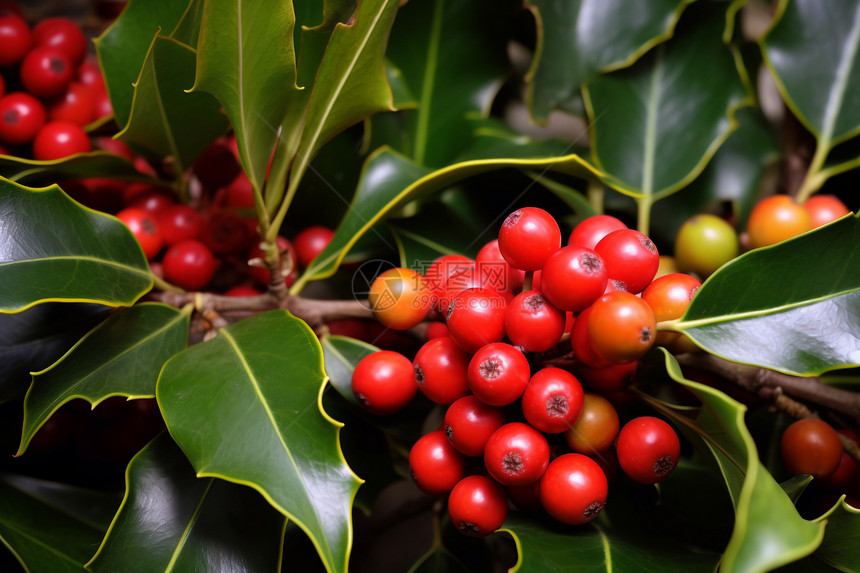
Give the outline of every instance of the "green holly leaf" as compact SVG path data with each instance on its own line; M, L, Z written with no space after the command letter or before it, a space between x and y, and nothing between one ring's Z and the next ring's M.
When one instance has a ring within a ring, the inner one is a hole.
M597 74L629 66L650 49L671 37L682 12L692 0L649 0L640 3L635 11L628 11L628 5L622 0L578 0L561 3L553 3L547 0L531 0L527 3L537 22L538 40L535 54L527 78L530 82L527 97L534 119L544 122L551 110L565 108L568 101L579 95L581 86Z
M630 68L597 77L585 87L584 93L592 127L592 155L596 166L616 177L622 184L612 186L636 199L640 208L639 230L648 234L648 213L653 202L685 186L696 177L735 127L732 117L735 109L748 102L746 88L739 75L732 53L723 41L725 7L722 2L694 3L685 12L678 30L672 40L658 46Z
M186 0L153 3L142 0L129 0L122 12L104 32L94 39L94 43L117 124L123 127L128 121L131 111L134 94L134 84L137 80L153 39L157 33L169 34L178 26L194 2Z
M162 366L170 357L184 349L187 344L191 307L182 310L156 303L142 303L132 307L118 311L83 337L63 356L48 368L33 374L33 380L24 402L24 421L21 442L17 455L21 455L40 427L64 404L76 398L82 398L91 403L94 409L102 400L112 396L126 396L130 399L155 396L155 384Z
M509 68L506 48L509 31L508 24L519 7L515 2L484 0L476 2L433 1L405 3L399 10L388 46L387 56L402 71L405 82L417 99L417 109L401 113L393 139L389 136L377 137L375 126L371 132L371 149L390 143L421 166L440 167L450 163L468 140L462 133L471 115L486 116ZM401 134L404 139L402 147L397 147Z
M290 93L298 90L296 83L296 61L293 40L295 21L292 2L232 2L225 0L205 1L197 46L196 80L190 91L205 91L216 97L226 111L235 133L241 162L255 190L260 191L266 178L266 169L279 136L278 131L287 110Z
M219 102L207 92L186 93L187 89L194 83L196 64L196 52L192 47L156 33L134 86L134 96L128 122L115 137L138 149L142 148L157 156L171 156L175 162L174 171L180 176L210 144L228 128L228 121L221 111Z
M327 378L323 370L323 354L318 340L307 324L284 311L271 311L222 328L215 338L191 347L167 361L157 382L156 395L169 431L193 465L198 477L216 477L249 486L259 492L279 511L294 521L310 536L329 572L345 572L352 540L351 505L360 481L345 463L338 441L339 424L323 412L320 399Z
M131 162L120 156L103 151L95 151L79 154L56 160L43 161L7 156L0 156L0 176L17 183L32 187L40 187L60 183L66 180L96 177L154 184L164 184L157 180L138 171Z
M767 168L775 163L780 156L780 150L771 126L757 108L750 107L737 110L738 127L717 151L703 172L681 192L672 195L654 204L652 219L661 223L653 228L649 237L662 244L673 245L679 229L687 219L699 213L707 212L709 208L722 201L728 201L734 206L735 228L744 229L750 212L758 197L757 192Z
M801 191L801 199L822 185L828 175L816 173L823 165L828 153L835 145L860 133L860 109L857 94L860 90L860 7L854 3L847 5L837 0L818 1L810 0L783 1L779 4L773 26L761 42L762 53L789 108L817 139L817 146L810 170L810 175L819 179Z
M391 89L388 83L385 62L385 49L398 4L397 0L366 0L359 4L356 12L347 24L337 22L331 34L314 80L307 107L303 128L294 152L290 149L286 156L295 157L284 207L280 210L282 217L306 170L319 149L337 133L379 111L394 109Z
M860 333L860 274L854 270L860 268L860 225L856 216L848 216L827 226L772 246L751 251L726 264L707 280L697 293L677 327L708 351L733 361L760 366L792 374L810 376L834 369L855 366L860 362L858 347Z
M43 303L18 313L10 314L0 314L0 364L4 364L4 374L0 382L0 402L23 400L32 380L31 371L44 369L57 360L86 333L107 317L111 309L100 305L69 303Z
M725 480L735 508L735 522L732 534L721 560L721 569L742 571L767 571L809 555L818 548L824 536L824 525L805 520L798 513L792 500L768 472L759 460L757 446L743 420L747 407L710 386L685 379L679 365L672 355L661 349L665 361L662 366L669 377L687 388L702 404L695 421L691 420L686 409L678 410L652 399L649 403L677 423L684 434L697 447L712 454ZM659 376L655 367L650 378L656 385Z
M111 527L91 561L87 565L87 570L95 572L140 571L209 571L213 563L228 564L238 570L252 572L267 572L279 570L282 557L281 551L287 519L268 504L256 491L214 478L197 478L191 465L168 435L161 434L132 459L126 471L126 492Z
M357 241L379 221L392 211L410 201L447 187L467 177L485 172L508 167L527 169L547 169L584 178L595 177L602 174L577 154L559 156L523 159L517 158L500 158L463 161L435 171L419 166L406 157L388 148L380 148L369 156L364 166L361 179L349 209L328 246L314 261L292 287L292 292L299 292L309 280L318 280L332 275L346 254Z
M98 545L106 532L119 501L117 496L60 483L51 482L30 477L0 474L0 497L3 501L3 518L0 522L0 539L14 554L23 567L31 573L85 573L84 565L92 556L94 547Z
M88 209L72 200L56 185L42 189L32 189L0 179L0 308L0 312L19 312L44 301L93 302L111 306L130 306L154 285L147 261L138 243L127 227L114 217Z

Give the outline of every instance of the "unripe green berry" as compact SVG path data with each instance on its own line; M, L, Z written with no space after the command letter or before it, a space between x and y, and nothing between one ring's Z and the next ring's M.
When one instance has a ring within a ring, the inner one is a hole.
M680 229L676 237L674 248L675 261L679 271L686 273L694 273L704 279L708 277L720 267L737 256L739 247L737 234L733 227L726 221L718 216L707 214L698 214L687 220Z

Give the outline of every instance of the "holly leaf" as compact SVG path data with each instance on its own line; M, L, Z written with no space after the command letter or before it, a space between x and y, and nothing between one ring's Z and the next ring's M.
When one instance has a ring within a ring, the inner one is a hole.
M93 40L117 124L121 126L126 125L130 116L134 94L134 84L137 80L155 34L172 32L182 20L189 8L194 5L194 0L150 3L143 0L129 0L122 12L103 33Z
M92 556L93 550L103 538L119 500L116 496L65 484L51 482L30 477L0 474L0 497L3 501L3 518L0 522L0 538L27 571L34 573L85 573L84 565Z
M627 12L628 5L622 0L578 0L562 3L553 3L547 0L529 0L528 5L537 22L538 40L535 53L527 78L529 82L527 98L533 117L539 121L545 121L552 110L566 107L567 102L579 95L581 85L600 72L606 72L629 66L650 49L671 37L682 12L692 0L649 0L639 5L638 10Z
M653 202L685 186L696 177L735 127L732 117L735 109L748 102L746 89L739 75L732 53L723 41L725 5L720 2L694 3L685 12L676 34L671 41L661 44L628 69L597 77L583 89L592 129L592 156L596 166L616 177L622 184L612 186L635 199L639 202L641 223ZM647 223L639 229L647 233Z
M31 189L0 178L0 312L19 312L39 303L48 301L79 302L93 302L110 306L129 306L152 288L153 282L147 261L137 241L127 227L114 217L89 209L72 200L56 185L41 189Z
M4 374L0 382L0 401L23 400L32 380L31 372L46 368L58 359L88 331L106 318L110 311L107 307L92 304L44 303L15 314L0 314L0 364L4 364Z
M468 140L462 136L470 115L486 116L509 68L506 47L509 36L508 23L519 8L514 2L483 0L476 2L451 2L434 1L405 3L399 10L388 46L387 56L402 71L405 82L417 99L417 109L400 113L394 137L375 137L377 129L372 130L371 149L386 144L396 145L401 134L404 140L399 150L420 165L442 167L450 163ZM493 18L485 17L492 12Z
M226 0L205 1L197 46L196 80L190 91L205 91L216 97L226 111L235 134L241 162L255 190L259 193L266 178L266 170L279 135L278 130L286 113L290 94L299 89L296 83L296 63L293 35L295 20L292 2L265 3L257 2L234 2Z
M677 409L652 398L646 400L650 405L675 422L684 434L697 448L712 454L724 478L735 509L735 521L731 537L722 556L721 569L745 571L767 571L809 555L818 548L824 536L824 524L807 521L799 515L792 500L760 462L757 447L745 424L746 406L712 387L685 379L679 365L672 355L662 349L652 356L659 360L659 354L663 353L663 364L649 369L648 379L655 384L659 383L661 368L671 378L686 388L702 403L695 420L691 419L687 409Z
M174 172L181 175L211 143L228 129L228 121L221 111L219 102L207 92L186 93L187 89L194 83L196 64L196 53L192 47L156 33L134 86L134 96L128 122L115 137L135 148L142 148L157 156L170 155L175 162Z
M307 168L321 146L338 133L378 111L393 110L392 92L387 80L385 60L385 49L398 4L397 0L365 0L359 4L355 14L347 23L338 23L334 26L316 75L308 102L305 122L294 153L295 161L287 192L287 205L297 189Z
M119 509L97 552L87 566L87 570L95 572L138 571L193 571L208 570L212 563L228 564L237 570L252 572L276 571L280 569L282 544L287 519L276 511L255 491L215 478L198 479L191 465L168 435L161 434L132 459L126 471L126 492Z
M735 225L737 229L746 229L746 221L758 197L757 192L762 179L768 167L776 162L781 153L772 129L759 109L751 107L737 110L738 127L717 151L707 166L698 177L681 191L654 204L652 218L661 223L654 228L649 236L660 244L673 245L679 229L687 219L696 214L705 212L719 202L728 201L733 205Z
M528 169L547 169L584 178L603 175L577 154L532 159L502 158L463 161L435 171L431 171L413 162L406 157L388 148L380 148L369 156L364 166L358 188L347 212L326 249L316 258L292 287L292 292L299 292L309 280L318 280L332 275L352 245L378 222L395 209L410 201L447 187L470 176L485 172L508 167Z
M860 319L860 275L852 270L860 267L860 225L856 216L847 216L827 226L772 246L751 251L728 263L709 278L700 289L676 326L707 351L733 361L759 366L797 375L812 376L834 369L855 366L860 362ZM798 268L810 272L799 275Z
M766 63L773 73L785 101L797 118L815 135L824 156L836 144L860 133L860 57L860 6L853 4L849 6L837 1L792 0L780 2L773 25L760 44Z
M157 180L138 171L131 162L115 154L103 151L95 151L73 155L59 160L43 161L7 156L0 156L0 176L22 185L37 187L60 183L66 180L96 177L154 184L164 184Z
M321 338L321 343L324 353L325 369L332 387L346 400L356 406L359 406L352 391L351 383L352 373L355 367L362 358L380 350L379 348L365 342L345 336L335 335L327 335Z
M126 396L130 399L155 396L155 384L162 366L170 357L184 349L187 344L191 307L181 310L158 303L142 303L132 307L118 311L83 337L62 357L46 369L34 373L32 383L24 401L24 421L21 442L16 455L21 455L40 427L64 404L76 398L83 398L95 407L110 396Z
M339 424L323 411L320 400L327 378L323 370L323 354L318 340L307 324L284 311L270 311L221 329L215 338L188 348L166 362L157 384L156 393L168 430L193 465L198 477L216 477L249 486L262 494L272 506L298 524L311 538L329 572L345 572L352 539L351 505L360 481L345 463L338 441Z

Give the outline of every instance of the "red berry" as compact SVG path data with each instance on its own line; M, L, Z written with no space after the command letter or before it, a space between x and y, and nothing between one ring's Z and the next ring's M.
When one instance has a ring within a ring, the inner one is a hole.
M190 239L176 243L168 248L162 260L165 276L168 281L187 290L198 290L206 286L214 275L217 265L217 261L209 248L198 240Z
M506 519L508 508L508 499L504 488L489 478L478 475L472 475L464 478L452 489L448 499L448 511L451 522L462 534L473 537L483 537L500 528Z
M246 173L242 170L225 188L223 203L224 207L232 209L253 209L255 206L255 199L252 185Z
M353 394L360 405L371 413L379 415L390 415L403 409L414 397L417 391L414 379L412 362L402 354L388 350L382 350L370 354L361 359L354 369L351 380Z
M74 66L81 64L86 56L88 43L85 35L81 29L74 21L61 17L51 17L40 20L33 28L32 33L34 44L38 46L46 46L54 48L64 53Z
M508 305L505 314L505 329L512 343L523 348L528 352L545 352L557 344L564 332L566 317L565 312L552 305L541 293L535 290L519 293Z
M594 215L586 218L576 225L570 235L568 241L568 246L580 246L593 250L600 240L612 231L628 228L625 224L615 217L608 215Z
M91 144L88 136L84 130L76 124L62 121L53 121L45 124L33 140L33 157L38 160L52 160L61 159L72 155L91 151Z
M585 393L583 403L581 415L571 428L564 435L567 444L576 452L588 455L595 455L608 450L613 443L620 429L620 421L615 407L605 397L591 393Z
M605 292L608 280L608 269L600 255L588 248L577 246L567 246L560 249L551 255L541 271L540 290L554 306L566 311L579 312L591 304Z
M505 335L505 327L504 323L506 306L505 299L500 295L487 289L477 287L467 289L454 297L447 310L446 321L450 337L466 352L474 352L482 346L489 343L501 341Z
M42 103L30 94L23 92L12 92L0 99L0 140L10 145L19 145L31 142L46 122L46 111Z
M296 235L293 239L293 244L295 248L299 263L302 267L306 267L328 246L334 235L334 231L327 227L320 225L314 225L305 228Z
M512 403L521 397L530 379L530 367L528 361L521 351L512 345L500 342L484 345L475 352L469 363L467 374L469 388L475 396L487 404L495 406L504 406Z
M433 402L441 404L450 404L456 400L468 394L467 372L469 358L449 336L432 339L423 344L416 354L413 361L415 377L418 389Z
M618 435L616 446L618 461L622 471L635 481L648 484L656 483L666 478L676 467L680 454L680 444L678 436L669 424L658 418L647 416L642 416L629 421L622 428Z
M548 433L561 433L570 429L579 418L582 412L584 400L584 393L581 385L574 375L567 371L556 367L544 367L532 376L522 396L522 408L524 416L527 422L540 431Z
M499 232L498 243L500 251L505 260L514 268L529 271L535 271L541 269L546 261L561 246L561 236L558 224L554 218L545 210L535 207L526 207L517 210L510 214L503 223Z
M222 138L213 142L198 156L193 165L194 174L206 188L217 189L228 185L240 174L241 168L226 140Z
M467 456L483 456L486 443L492 434L505 423L505 415L502 409L486 404L473 395L467 395L456 400L449 406L444 417L444 430L447 437L455 449Z
M157 216L158 224L160 228L165 244L170 245L185 240L198 238L202 229L203 221L199 213L192 206L185 204L173 204L160 211Z
M451 300L446 299L446 284L449 277L456 274L470 269L475 266L475 262L470 258L460 255L445 255L438 258L431 263L423 273L428 284L431 294L431 301L434 307L445 313ZM456 292L453 296L460 293Z
M247 251L250 247L253 240L253 236L244 218L237 214L229 211L214 209L204 214L204 224L200 236L200 240L215 253L219 255L238 255ZM291 268L296 269L295 264Z
M640 358L653 346L656 336L656 321L653 312L647 302L629 292L615 291L604 295L591 306L587 320L588 336L592 347L598 356L603 357L611 363L620 363L636 361ZM581 315L577 320L581 320Z
M409 464L413 480L422 491L431 495L437 495L449 492L466 475L466 458L453 447L442 430L436 430L426 434L417 440L410 450L409 457Z
M164 243L159 227L157 223L151 214L141 209L133 208L127 208L117 212L116 217L128 227L139 243L146 257L151 260L156 257L160 251Z
M809 215L813 228L819 227L850 213L849 209L839 198L834 195L824 194L818 194L807 199L803 206Z
M835 429L825 421L814 418L806 418L795 421L783 431L780 444L782 460L787 470L793 475L810 474L817 478L825 478L833 474L838 467L843 450L842 444Z
M621 229L609 233L596 245L594 250L604 261L609 279L622 281L630 293L639 293L647 287L656 275L659 265L659 254L655 245L647 236L633 229Z
M498 239L494 239L483 246L475 257L475 262L483 264L497 264L503 266L508 280L506 287L509 291L516 293L522 291L526 271L514 268L506 261L502 255L498 245Z
M10 66L16 64L22 60L30 50L32 43L32 36L31 31L23 17L17 14L9 13L0 13L0 66Z
M83 127L96 119L95 108L95 100L90 89L78 82L72 82L64 93L61 98L50 103L47 110L49 119L53 121L66 121Z
M74 67L66 54L55 48L47 46L39 46L34 48L24 57L20 69L20 75L22 83L28 92L39 98L51 98L61 96L66 90L74 77Z
M596 517L604 507L608 493L608 482L602 469L593 459L581 454L570 453L559 456L550 463L540 481L540 499L545 510L557 520L565 524L576 525L587 523Z
M488 473L502 485L523 485L534 482L541 478L549 463L550 451L546 437L530 425L519 422L511 422L500 427L489 437L484 450L484 460Z

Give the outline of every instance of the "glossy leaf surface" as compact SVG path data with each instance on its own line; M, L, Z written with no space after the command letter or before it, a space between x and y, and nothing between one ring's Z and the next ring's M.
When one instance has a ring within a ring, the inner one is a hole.
M3 501L3 517L0 521L0 537L5 545L14 551L19 561L32 573L81 573L85 571L83 564L88 561L107 530L112 515L119 503L116 496L59 483L49 482L33 478L3 474L0 478L0 497Z
M130 398L152 397L155 393L155 384L162 366L170 357L184 349L187 344L190 308L183 312L175 308L157 303L143 303L118 311L86 335L55 363L44 370L33 373L33 381L24 403L24 426L18 455L22 454L34 434L61 405L75 398L83 398L95 406L110 396L126 396Z
M767 63L776 75L785 98L798 117L818 138L821 145L828 147L833 143L846 139L860 131L860 31L860 5L832 0L793 0L780 2L775 26L770 30L762 44Z
M159 32L167 34L181 22L187 10L194 2L187 0L154 3L143 0L129 0L121 14L94 42L116 121L121 126L126 124L130 115L134 93L134 84L138 77L153 38Z
M798 513L791 499L759 461L757 447L744 422L745 406L712 387L685 379L677 362L671 355L661 350L665 360L665 373L691 391L703 403L694 422L685 413L655 402L650 403L675 421L684 435L698 447L711 452L724 478L735 509L735 521L731 538L723 555L721 567L736 571L766 571L801 558L814 552L821 543L824 533L822 525L805 520Z
M754 206L758 188L767 168L778 160L780 153L777 141L772 130L761 113L754 108L742 108L737 111L738 128L717 151L707 166L698 177L680 192L661 200L654 205L652 218L660 224L654 225L650 237L671 245L681 226L690 216L707 211L723 201L731 202L736 229L744 229L750 212Z
M87 568L94 572L202 571L229 564L234 570L253 572L277 571L279 567L286 517L273 509L256 491L215 478L198 478L189 462L168 435L162 434L135 456L127 468L125 496L107 535Z
M685 10L677 34L670 41L660 45L627 69L598 77L587 85L585 92L592 129L592 154L597 166L624 182L620 190L644 201L652 201L679 188L698 174L732 130L731 113L746 98L745 88L738 74L732 54L722 40L724 22L720 15L724 9L724 3L695 3Z
M691 0L650 0L640 3L636 10L628 10L629 6L622 0L577 0L560 3L543 0L530 0L529 4L537 22L539 38L537 50L530 71L529 99L533 116L539 121L545 120L551 110L563 108L565 103L579 94L580 86L599 72L622 68L631 64L649 49L670 37L681 13Z
M157 383L156 395L169 431L193 465L198 477L213 476L249 486L261 493L274 507L297 523L309 535L329 571L345 571L352 534L351 503L360 482L345 463L338 442L339 424L321 410L320 396L326 380L320 344L307 324L283 311L271 311L221 329L215 339L190 347L166 363Z
M828 226L773 246L752 251L727 264L711 277L698 292L678 326L703 348L730 360L762 366L793 374L812 375L860 363L860 251L860 226L856 217L848 216Z
M592 177L597 171L576 154L538 159L501 158L460 162L439 170L431 172L390 149L382 148L368 159L363 170L362 177L349 211L338 227L331 242L294 286L293 291L301 290L307 280L323 278L331 275L357 239L388 213L407 201L444 188L469 176L506 167L533 168L545 168L582 177Z
M20 184L35 187L47 186L70 179L78 179L92 177L101 177L129 181L136 181L154 184L158 181L136 170L132 163L117 155L102 151L94 151L51 161L39 161L17 157L0 157L0 176Z
M298 151L299 161L306 161L315 154L318 149L336 133L378 111L393 110L392 96L385 69L385 47L398 4L393 0L362 1L355 15L355 21L349 25L340 24L336 25L328 44L318 72L308 106L307 122Z
M23 399L32 381L31 371L47 368L58 359L88 331L106 318L110 311L107 307L90 304L44 303L15 314L0 314L0 362L3 366L4 375L0 380L0 402Z
M72 200L56 186L40 189L31 189L0 179L0 312L18 312L38 303L48 301L67 301L94 302L111 306L129 306L149 290L153 284L146 259L139 245L127 227L115 218L86 208Z
M406 140L400 151L420 165L442 167L451 162L467 140L463 132L469 115L486 115L509 67L505 49L508 30L506 26L515 7L513 2L485 0L469 2L457 2L449 0L431 0L423 2L407 3L399 9L388 47L388 57L401 69L405 81L417 99L417 109L404 112L401 125ZM376 140L373 147L395 141Z
M255 189L260 190L265 179L266 169L278 137L278 131L287 109L289 92L297 90L295 52L292 40L295 20L291 2L266 3L262 2L232 2L225 0L205 1L197 48L197 75L192 91L201 90L213 94L225 109L235 133L240 157L245 170Z
M128 122L116 137L134 147L144 148L156 156L171 156L176 162L174 170L178 175L183 173L206 147L227 129L228 121L221 111L217 99L204 92L186 93L194 82L196 63L196 52L189 46L166 36L155 35L136 82L133 102Z

